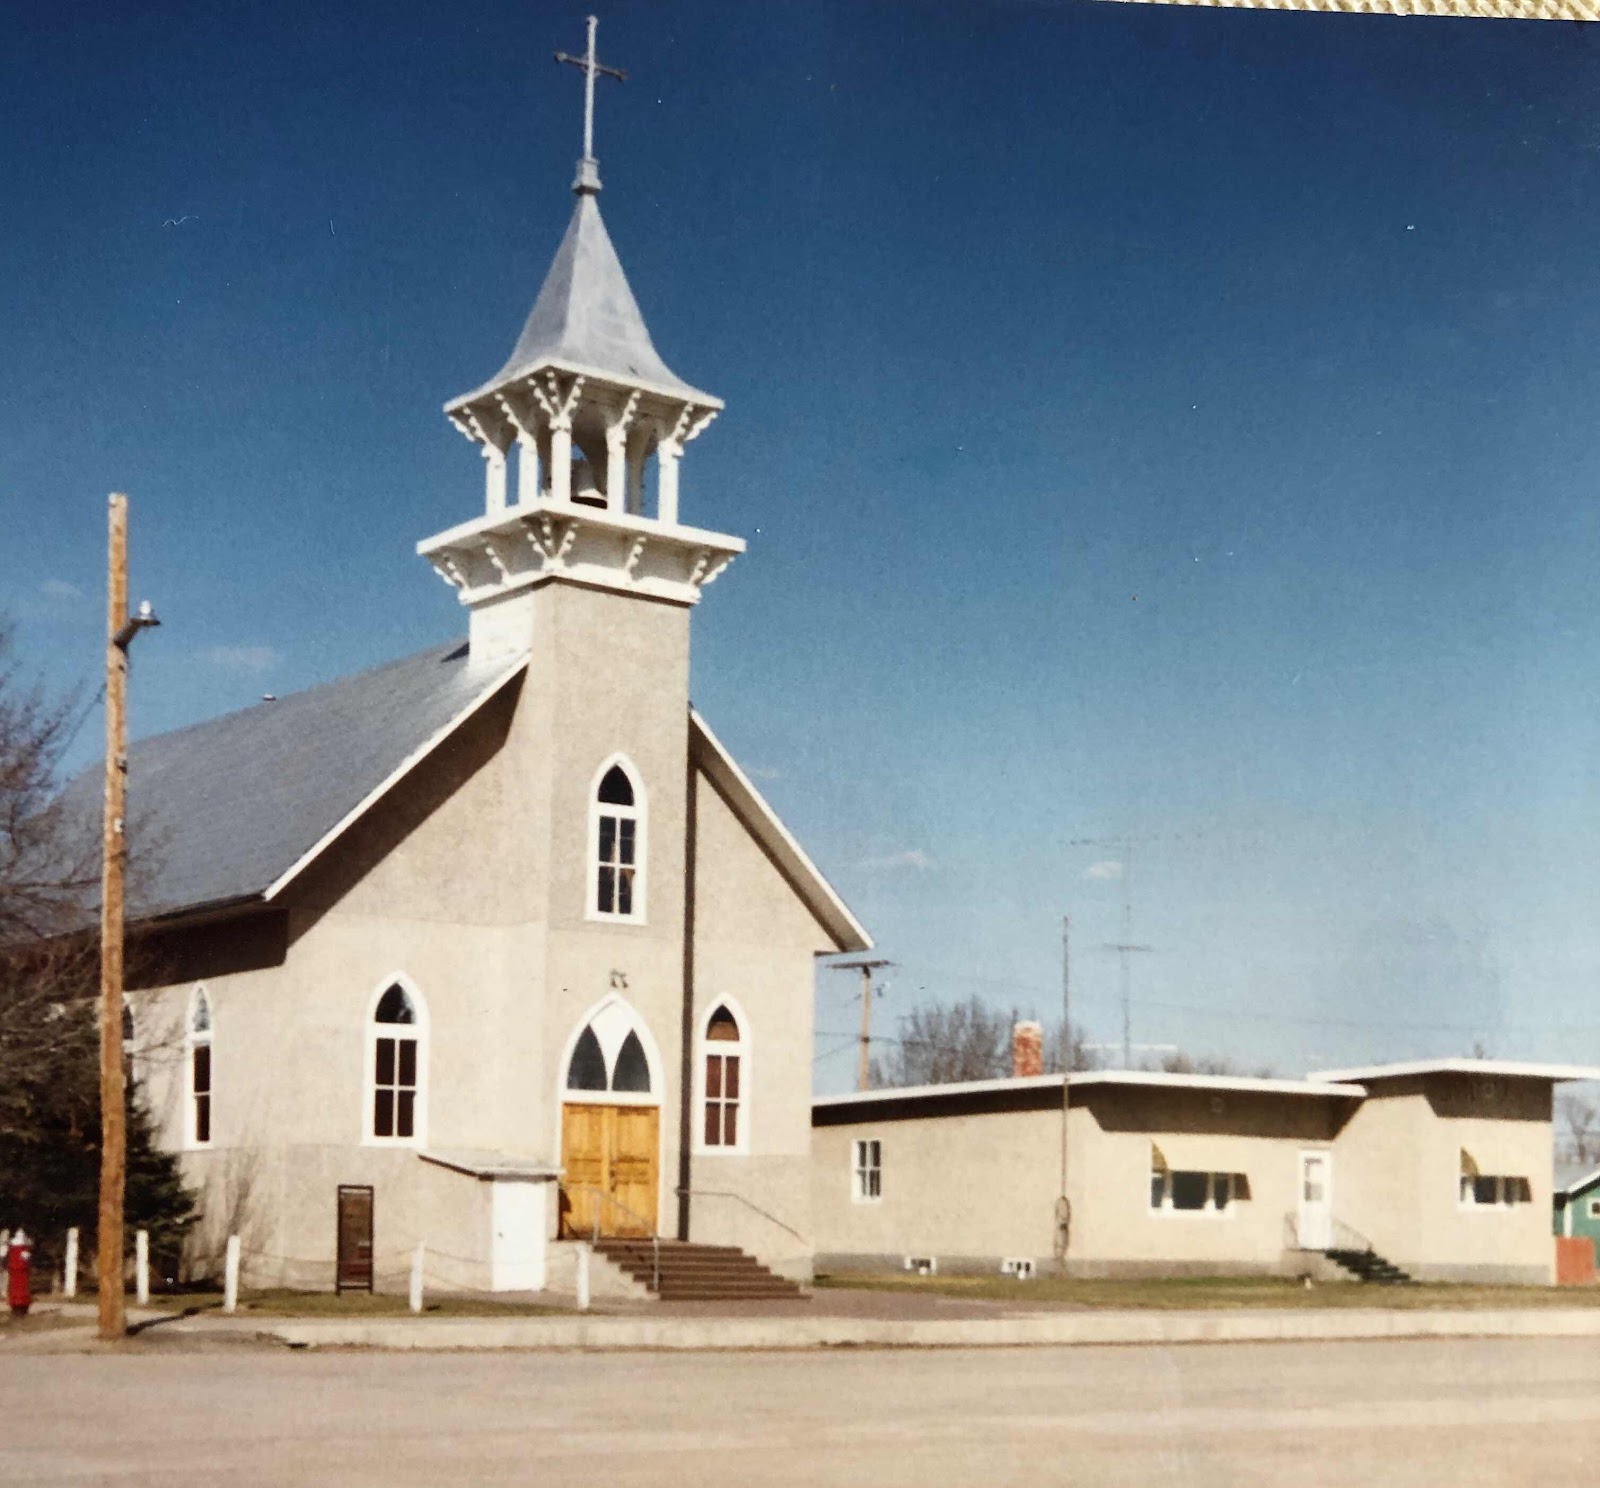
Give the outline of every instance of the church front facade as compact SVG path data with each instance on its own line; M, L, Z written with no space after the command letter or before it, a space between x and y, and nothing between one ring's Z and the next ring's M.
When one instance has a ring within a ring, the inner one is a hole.
M206 1271L237 1234L247 1284L402 1286L420 1244L431 1285L504 1291L558 1284L572 1239L651 1235L737 1246L791 1277L811 1272L810 1103L814 956L868 948L871 940L689 702L689 618L703 590L745 545L680 520L680 461L722 404L678 379L657 355L598 212L599 170L584 157L570 226L511 358L495 377L445 410L484 460L483 512L418 545L467 610L468 640L135 746L129 756L132 809L164 846L138 897L145 984L131 995L136 1067L146 1102L204 1200L190 1264Z

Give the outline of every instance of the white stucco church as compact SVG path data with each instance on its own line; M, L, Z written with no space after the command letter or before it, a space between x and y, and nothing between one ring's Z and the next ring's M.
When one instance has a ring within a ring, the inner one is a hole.
M134 746L130 752L130 814L160 845L154 870L137 889L136 932L155 980L131 994L136 1068L154 1118L205 1202L190 1261L204 1267L239 1233L247 1284L398 1286L420 1241L433 1284L509 1291L558 1282L573 1237L606 1236L624 1265L629 1236L735 1247L788 1278L809 1276L813 957L868 948L870 938L689 702L689 619L703 592L745 544L686 522L679 464L723 404L675 375L657 353L602 220L591 130L595 61L591 21L585 144L571 220L525 325L502 369L444 411L483 459L483 511L417 545L465 608L466 639ZM767 1284L753 1263L730 1259L747 1291Z

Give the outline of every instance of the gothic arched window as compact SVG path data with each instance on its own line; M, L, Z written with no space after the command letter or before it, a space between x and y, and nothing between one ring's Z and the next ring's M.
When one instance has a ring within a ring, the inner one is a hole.
M621 998L607 1000L592 1016L575 1039L565 1073L564 1088L569 1095L614 1094L649 1097L653 1091L652 1066L637 1015Z
M604 766L593 792L590 817L591 864L588 911L593 917L639 921L645 919L645 815L643 793L625 762L619 759Z
M378 997L369 1020L367 1050L368 1094L365 1139L372 1142L413 1143L423 1141L425 1129L425 1010L418 992L397 980L389 984Z
M190 1147L203 1147L211 1144L212 1120L213 1073L212 1069L213 1035L212 1009L207 992L203 987L196 987L191 1000L186 1029L186 1141Z
M716 1007L704 1025L701 1042L701 1063L703 1108L702 1145L707 1151L748 1151L747 1101L748 1097L748 1051L744 1027L736 1013L725 1002Z

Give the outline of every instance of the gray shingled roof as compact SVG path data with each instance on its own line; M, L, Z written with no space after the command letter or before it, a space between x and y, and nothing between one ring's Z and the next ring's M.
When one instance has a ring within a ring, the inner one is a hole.
M130 914L145 918L257 897L426 743L507 675L506 668L469 667L466 646L459 641L271 702L135 743L129 750L129 818L154 849L147 876L130 884ZM63 803L73 814L98 812L101 775L98 765L69 785Z
M657 353L592 194L583 193L513 352L499 373L467 399L554 362L628 383L643 382L692 402L721 403L677 378Z

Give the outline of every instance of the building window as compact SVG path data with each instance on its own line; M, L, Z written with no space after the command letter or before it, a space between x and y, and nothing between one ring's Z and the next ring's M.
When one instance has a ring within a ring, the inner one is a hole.
M1588 1217L1592 1219L1600 1218L1600 1199L1590 1199L1588 1202Z
M747 1151L748 1141L745 1104L746 1074L745 1043L740 1022L731 1009L725 1004L718 1006L705 1025L702 1043L703 1099L702 1145L708 1150L729 1151Z
M397 981L388 985L378 998L369 1023L368 1071L370 1080L368 1105L369 1121L366 1136L373 1142L416 1143L424 1138L424 1015L421 997Z
M645 916L644 854L645 818L642 791L624 763L618 760L605 768L594 791L591 815L591 839L590 914L600 918L642 921Z
M854 1158L853 1169L853 1195L855 1202L879 1202L882 1196L881 1161L881 1142L876 1139L855 1140L853 1147Z
M1528 1178L1520 1176L1482 1173L1472 1155L1463 1149L1461 1153L1459 1188L1461 1206L1469 1208L1505 1208L1532 1203L1531 1183Z
M575 1038L567 1062L564 1085L567 1098L604 1096L612 1104L618 1095L636 1098L622 1103L653 1104L652 1060L644 1044L648 1036L636 1014L622 999L612 997L597 1008Z
M213 1028L212 1011L208 995L203 987L197 987L193 995L187 1026L186 1044L188 1145L198 1147L210 1146L212 1138L212 1108L213 1086L212 1055Z
M1191 1170L1172 1170L1158 1163L1152 1166L1150 1193L1150 1209L1157 1212L1226 1213L1235 1203L1249 1199L1249 1184L1245 1174Z

